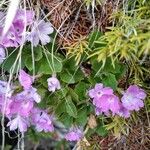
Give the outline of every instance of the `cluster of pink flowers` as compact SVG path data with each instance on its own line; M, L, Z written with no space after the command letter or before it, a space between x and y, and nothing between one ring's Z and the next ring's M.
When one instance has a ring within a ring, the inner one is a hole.
M42 110L36 107L36 103L38 103L41 101L41 97L40 96L37 92L37 89L32 86L33 81L34 82L32 77L25 72L26 71L21 70L19 74L19 81L22 87L23 87L23 91L20 92L16 94L13 91L13 87L8 88L8 83L3 81L0 81L0 108L1 112L5 114L6 117L10 120L7 126L10 126L10 130L14 130L18 128L20 132L26 132L29 126L30 128L31 124L33 126L35 126L36 130L40 132L43 131L47 132L51 132L54 130L53 123L52 124L53 117L51 115L50 116L46 110ZM12 94L7 94L10 93Z
M97 115L99 115L103 113L108 116L111 114L114 115L119 115L119 116L127 118L130 117L130 113L134 110L137 111L144 106L144 102L143 101L146 97L146 93L140 88L136 85L132 85L124 92L122 97L120 101L119 97L114 94L113 89L112 89L109 87L104 87L103 84L99 83L101 84L96 84L94 88L88 91L89 97L93 99L93 104L95 107L96 116Z
M50 34L54 31L50 23L43 20L40 20L36 21L35 19L35 15L34 11L30 10L19 9L16 13L16 15L9 30L5 36L2 40L0 44L5 47L17 47L23 43L21 42L29 41L35 46L36 46L40 43L39 42L44 45L50 42L50 37L47 35ZM5 18L5 14L4 12L0 12L0 18L2 18L0 22L0 33L2 33L3 29L4 22ZM23 39L24 38L26 39Z
M51 39L48 35L52 33L53 33L54 30L50 22L46 22L43 20L35 20L35 12L31 10L18 9L18 11L17 11L14 19L6 35L5 36L0 38L0 64L2 63L5 58L5 48L14 47L18 47L28 41L29 43L30 41L33 46L36 46L41 42L42 45L45 45L51 41ZM6 14L5 13L5 12L0 11L0 34L1 36L3 31L5 19Z
M0 44L5 47L18 47L21 43L22 45L23 36L25 35L24 33L27 27L28 26L32 24L33 22L34 16L34 12L29 10L26 10L26 11L22 9L19 9L17 12L15 17L7 33L3 39L2 39ZM4 25L5 17L5 13L3 12L0 13L2 19L1 22L0 31L2 35L2 33Z
M39 109L40 108L36 107L36 103L40 103L41 99L40 95L37 93L37 89L32 86L33 82L34 82L34 78L28 74L23 70L20 70L18 80L19 78L19 82L23 88L23 91L20 92L14 95L13 86L7 86L10 85L6 82L0 80L0 111L10 120L7 125L8 126L10 127L10 130L14 130L18 129L21 132L26 132L30 126L34 126L37 131L40 132L44 131L45 132L50 132L54 131L53 120L53 116L48 114L49 113L45 110ZM66 141L78 141L83 137L83 133L80 129L76 127L72 127L69 131L65 136ZM60 83L58 79L57 79L55 75L53 75L53 76L47 79L48 83L48 90L52 92L54 92L58 89L60 89Z
M54 130L53 121L53 117L45 110L40 109L36 107L36 103L40 103L41 99L40 95L38 94L37 89L32 86L34 79L28 74L24 70L20 70L18 79L20 84L24 89L18 93L14 93L14 87L9 85L7 82L0 80L0 111L10 120L7 125L10 127L10 130L14 130L18 129L21 132L26 132L29 126L34 126L38 132L44 131L45 132L51 132ZM5 50L7 48L14 47L15 49L26 42L31 42L32 46L36 46L40 43L43 45L45 45L51 41L49 34L53 33L54 30L50 22L46 22L43 20L35 20L35 12L31 10L18 9L15 16L11 26L5 36L0 39L0 64L2 64L6 57ZM76 127L77 128L71 128L69 132L66 134L65 139L69 141L78 141L83 137L83 133L80 129ZM48 85L48 90L53 93L61 88L59 80L56 77L56 75L54 75L47 79ZM0 11L0 35L2 35L6 15L5 12Z

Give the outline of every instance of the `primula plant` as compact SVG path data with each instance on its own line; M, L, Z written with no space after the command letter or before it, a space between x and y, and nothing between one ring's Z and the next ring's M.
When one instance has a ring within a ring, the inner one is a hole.
M18 149L30 149L28 142L31 141L35 148L39 146L41 141L48 139L51 144L46 144L47 149L82 150L87 149L98 150L103 149L102 141L110 142L109 139L114 138L113 144L121 141L126 137L125 145L127 142L127 138L131 136L132 130L134 133L134 127L143 121L142 131L148 132L150 105L150 84L149 56L150 44L150 13L149 9L150 5L149 1L136 0L135 2L128 0L123 2L117 1L86 0L82 1L81 6L79 0L74 2L75 6L80 6L77 14L72 10L72 5L66 0L61 2L56 7L55 2L35 1L12 1L8 2L4 0L4 3L0 2L0 69L1 73L0 82L0 105L1 127L1 150L6 149L8 145ZM64 9L65 14L70 13L70 16L61 22L61 26L57 26L61 20L60 13L67 3L69 7ZM57 7L61 8L54 16L53 12ZM75 18L73 25L70 20ZM107 148L115 149L116 147L112 146ZM88 31L83 30L87 25ZM143 147L147 148L147 141ZM86 21L80 22L84 17ZM55 6L52 10L51 3ZM105 24L101 22L103 17ZM130 146L125 149L133 149ZM91 15L91 22L88 20ZM11 143L12 139L16 142ZM68 29L68 26L73 27Z

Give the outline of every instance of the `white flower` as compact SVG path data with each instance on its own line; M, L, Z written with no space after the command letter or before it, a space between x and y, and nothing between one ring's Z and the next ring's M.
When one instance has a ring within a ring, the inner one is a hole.
M48 85L48 90L52 92L55 92L56 89L60 90L58 89L62 88L60 87L60 83L58 79L55 77L53 76L47 79Z

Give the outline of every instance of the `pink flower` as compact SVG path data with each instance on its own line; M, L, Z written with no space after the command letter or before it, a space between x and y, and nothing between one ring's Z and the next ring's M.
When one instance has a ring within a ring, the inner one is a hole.
M51 77L47 79L48 85L48 90L52 92L55 92L57 88L58 90L62 87L60 87L60 83L58 79L54 76Z
M130 117L130 113L129 110L122 106L122 105L121 103L120 108L117 114L121 117L128 118Z
M19 79L20 84L22 85L25 90L29 90L30 89L33 82L33 81L32 77L23 70L20 70L18 79Z
M45 45L51 41L50 37L47 35L53 33L54 30L49 22L46 22L42 20L40 20L35 22L34 23L34 24L31 30L31 32L29 32L27 37L27 41L30 41L33 45L34 46L36 47L39 43L41 40L41 44L44 45Z
M29 122L27 118L25 119L22 117L18 115L17 117L12 120L8 122L7 126L9 126L11 131L14 130L16 130L18 128L20 132L26 132L28 127L29 127Z
M35 127L38 132L44 131L45 132L50 132L54 131L54 129L52 121L52 117L47 114L44 110L38 109L34 108L36 109L33 109L31 119L32 117L32 123Z
M18 47L19 45L19 43L18 42L22 40L20 38L15 31L15 27L11 26L7 33L3 39L1 45L3 45L5 47ZM2 28L1 31L0 32L2 32Z
M23 44L21 43L26 41L23 41L23 31L25 31L26 27L32 23L33 23L34 16L34 12L29 10L27 10L19 9L17 12L15 17L7 33L3 38L1 42L1 46L2 45L5 47L17 47L21 44ZM4 21L5 17L2 16L6 16L5 15L2 11L0 15L0 16L4 17L3 18L0 24L0 33L2 33L3 28L3 24L2 24Z
M0 80L0 94L5 94L6 92L8 83L4 81Z
M97 116L102 114L103 113L101 109L102 108L95 107L95 113ZM108 115L109 115L109 114L108 113Z
M93 99L93 105L97 106L96 107L95 110L97 115L101 114L102 113L106 114L104 115L109 115L111 110L113 115L117 113L119 111L120 107L120 102L118 97L113 94L113 90L111 88L107 87L103 87L103 84L96 84L95 87L88 92L90 97Z
M0 110L2 113L3 106L4 100L3 102L4 98L0 93Z
M83 137L83 133L79 128L73 127L75 128L71 128L69 132L65 135L65 139L68 141L78 141Z
M11 96L13 92L13 86L10 84L4 81L1 81L0 79L0 95L2 95L6 97L11 97Z
M26 90L23 91L17 94L18 99L22 99L23 98L27 99L31 101L34 101L38 103L41 101L41 96L37 93L37 89L32 87L30 89Z
M6 98L4 94L0 94L0 110L2 114L4 110L4 104L6 104L5 107L5 111L4 113L5 115L8 110L8 107L7 109L8 104L11 99L10 98Z
M91 98L98 98L105 94L109 95L113 94L113 90L111 88L107 87L103 87L103 84L99 83L101 84L96 84L94 88L90 90L89 91L88 93Z
M16 20L13 24L13 25L15 28L14 27L15 32L18 36L18 38L19 36L21 40L23 38L20 36L23 36L23 32L25 27L25 25L23 21L24 20ZM20 43L19 41L18 43Z
M31 101L27 99L24 98L23 100L23 98L18 100L15 96L13 99L12 97L11 101L10 99L7 105L6 115L10 116L17 115L24 117L29 117L32 109L33 109L34 105L33 101Z
M96 107L100 108L102 112L106 113L104 114L109 114L109 110L110 111L114 114L113 115L117 113L120 108L120 104L119 99L117 96L113 95L105 95L101 96L101 97L97 99L96 103Z
M29 25L33 23L34 21L35 14L34 11L30 10L19 9L17 12L13 22L15 22L19 20L22 20L24 23L25 24Z
M121 99L123 107L129 110L135 110L137 111L144 106L143 100L146 98L146 93L143 91L145 90L143 90L136 85L133 85L129 86L129 87L123 95L123 97Z

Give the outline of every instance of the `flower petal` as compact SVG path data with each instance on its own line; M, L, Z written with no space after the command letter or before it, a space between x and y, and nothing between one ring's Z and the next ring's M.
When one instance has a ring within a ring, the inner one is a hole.
M25 72L26 71L20 70L19 76L19 80L20 84L25 88L23 89L27 89L27 90L31 88L32 82L32 77Z

